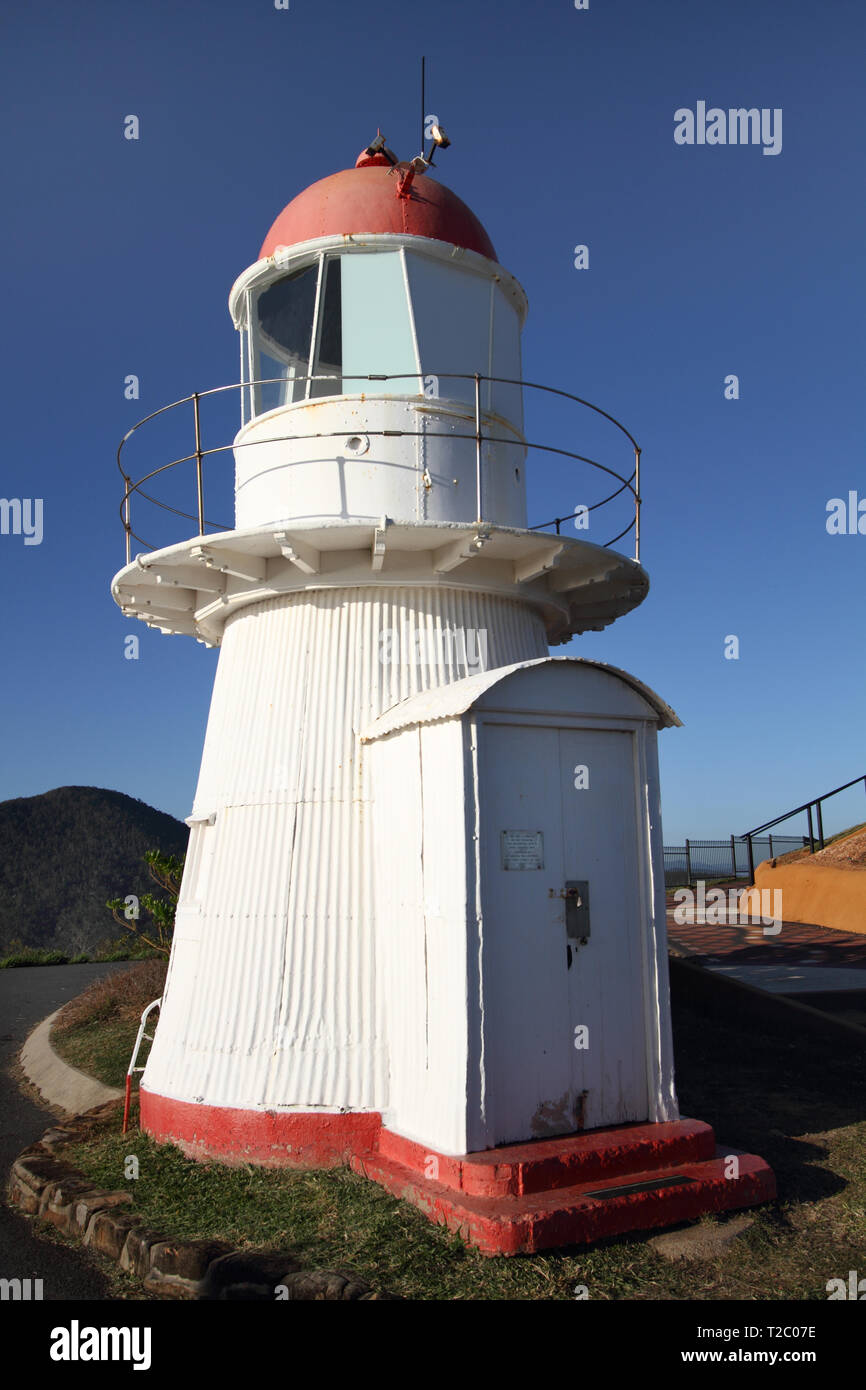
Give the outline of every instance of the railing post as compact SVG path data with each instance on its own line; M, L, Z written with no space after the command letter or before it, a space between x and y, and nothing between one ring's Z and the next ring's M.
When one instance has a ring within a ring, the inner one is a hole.
M768 831L768 836L769 856L771 860L773 857L773 850L772 833Z
M815 803L817 815L818 836L821 850L825 848L821 801L820 799Z
M735 836L731 834L730 839L731 847L732 869L732 877L737 879L738 875L735 842Z
M636 445L635 450L635 561L640 562L640 465L641 451Z
M477 519L480 524L482 520L482 467L480 393L480 374L476 372L474 377L475 381L476 466L476 485Z
M810 803L807 807L808 835L810 846L810 853L814 854L815 850L815 843L813 827L812 807Z
M691 861L690 842L687 837L685 841L687 872L687 879L689 887L691 887L692 881L692 870Z
M197 488L197 498L199 535L204 535L203 478L200 422L199 395L196 391L193 395Z
M755 875L754 854L752 838L751 834L747 836L748 858L750 883L754 885L755 879Z
M124 524L125 536L126 564L129 565L131 561L131 519L130 502L129 479L126 479L126 485L124 501Z

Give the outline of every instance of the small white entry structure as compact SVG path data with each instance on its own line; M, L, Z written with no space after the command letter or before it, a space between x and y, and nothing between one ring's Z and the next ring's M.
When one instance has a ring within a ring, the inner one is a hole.
M363 735L372 753L380 982L391 1056L389 1104L382 1117L389 1129L445 1153L457 1154L507 1143L626 1123L677 1119L667 1000L664 893L656 739L657 729L681 722L668 706L632 676L596 662L547 658L495 669L410 698L380 716Z

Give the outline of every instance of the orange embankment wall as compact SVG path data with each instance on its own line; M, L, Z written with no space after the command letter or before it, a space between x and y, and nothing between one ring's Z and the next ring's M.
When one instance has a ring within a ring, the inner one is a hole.
M758 866L755 873L755 887L744 894L742 908L752 913L759 910L758 901L751 903L751 897L761 889L782 889L781 916L787 922L811 924L866 935L866 868L844 869L811 861L799 861L789 865L779 864L774 868L769 861Z

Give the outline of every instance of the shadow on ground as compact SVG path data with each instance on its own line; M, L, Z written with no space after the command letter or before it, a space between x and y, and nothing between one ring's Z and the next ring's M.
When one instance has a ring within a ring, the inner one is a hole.
M677 1089L681 1113L711 1123L720 1144L762 1155L775 1170L780 1201L815 1201L844 1189L845 1180L821 1166L827 1152L820 1135L864 1121L866 1110L863 1078L866 1067L866 1040L843 1032L828 1021L826 1030L795 1010L781 1007L778 1000L768 999L764 1008L756 991L742 992L700 970L699 975L673 961L671 971L671 995Z

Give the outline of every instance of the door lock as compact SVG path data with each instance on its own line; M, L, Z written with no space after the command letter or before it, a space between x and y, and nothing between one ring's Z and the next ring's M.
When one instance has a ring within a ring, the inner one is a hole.
M577 943L584 943L590 938L589 887L587 880L573 880L565 882L565 889L561 896L565 899L566 934L568 939Z

